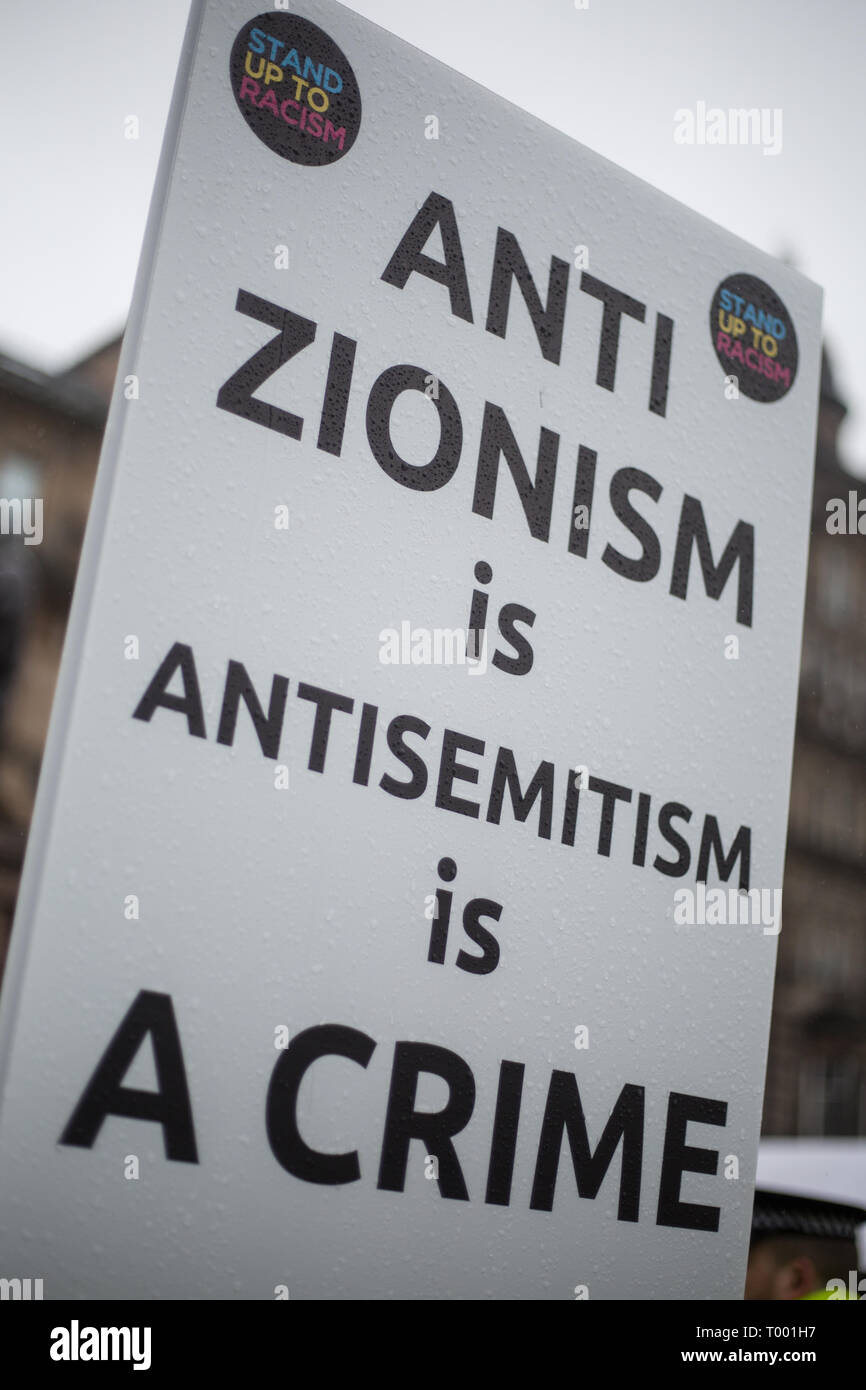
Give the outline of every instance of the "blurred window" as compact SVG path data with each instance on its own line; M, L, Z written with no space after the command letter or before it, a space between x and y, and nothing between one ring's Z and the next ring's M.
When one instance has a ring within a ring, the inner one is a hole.
M801 1065L799 1080L798 1133L830 1137L856 1136L866 1132L866 1071L858 1058L849 1055L805 1058Z
M816 606L820 614L828 624L834 627L843 626L854 618L857 608L856 578L849 561L849 554L844 544L833 545L831 541L820 546L818 552L818 563L816 577Z

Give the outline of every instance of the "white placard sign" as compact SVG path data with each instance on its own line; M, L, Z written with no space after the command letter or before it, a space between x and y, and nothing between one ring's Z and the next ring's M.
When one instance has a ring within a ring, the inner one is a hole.
M238 0L194 5L108 426L33 827L2 1005L3 1100L0 1115L0 1275L43 1278L45 1298L739 1298L743 1287L778 929L805 575L820 351L820 291L802 277L332 0L263 13Z

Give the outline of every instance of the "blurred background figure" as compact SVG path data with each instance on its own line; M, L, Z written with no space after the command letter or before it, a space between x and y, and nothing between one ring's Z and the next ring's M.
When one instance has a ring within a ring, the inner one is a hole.
M758 1188L755 1194L751 1240L744 1295L745 1300L787 1301L804 1300L851 1301L860 1298L856 1231L866 1220L866 1209L816 1196L768 1191ZM866 1295L865 1279L862 1292Z

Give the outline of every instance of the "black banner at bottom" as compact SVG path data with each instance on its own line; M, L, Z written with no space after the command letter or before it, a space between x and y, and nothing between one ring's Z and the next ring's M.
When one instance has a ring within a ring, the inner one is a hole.
M334 1349L343 1347L355 1374L362 1372L370 1351L370 1303L355 1340L354 1316L344 1304L319 1304L319 1314L291 1302L29 1302L8 1300L0 1310L5 1364L55 1377L96 1374L101 1370L158 1377L185 1372L229 1374L270 1367L288 1374L300 1346L310 1359L323 1355L323 1371L330 1379L335 1369ZM676 1366L811 1366L822 1375L855 1364L863 1344L864 1325L856 1307L828 1307L825 1301L767 1303L574 1302L559 1329L568 1340L575 1368L601 1365L612 1375L633 1371L664 1374ZM441 1349L444 1362L443 1324L431 1329L428 1314L420 1312L417 1326L402 1313L399 1331L388 1327L389 1310L385 1305L379 1329L424 1351L420 1365L432 1370L431 1352ZM511 1312L502 1347L514 1347L515 1324ZM479 1332L477 1321L465 1328L470 1340ZM492 1334L485 1328L486 1359ZM523 1344L530 1360L533 1342Z

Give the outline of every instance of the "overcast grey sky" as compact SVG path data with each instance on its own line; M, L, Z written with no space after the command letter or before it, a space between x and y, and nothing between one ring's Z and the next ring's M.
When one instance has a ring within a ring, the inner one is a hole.
M866 49L866 3L862 0L728 0L588 0L588 9L562 0L354 0L352 7L767 251L788 256L825 290L825 330L840 388L851 412L842 443L849 467L866 473L866 288L862 226L866 93L862 68ZM57 371L121 329L126 315L188 7L187 0L54 0L1 0L0 113L4 132L0 160L5 212L0 233L0 348ZM781 109L782 152L766 156L760 146L685 145L674 142L675 110L721 107ZM133 113L141 120L141 139L124 139L124 118ZM314 15L315 0L296 6Z

